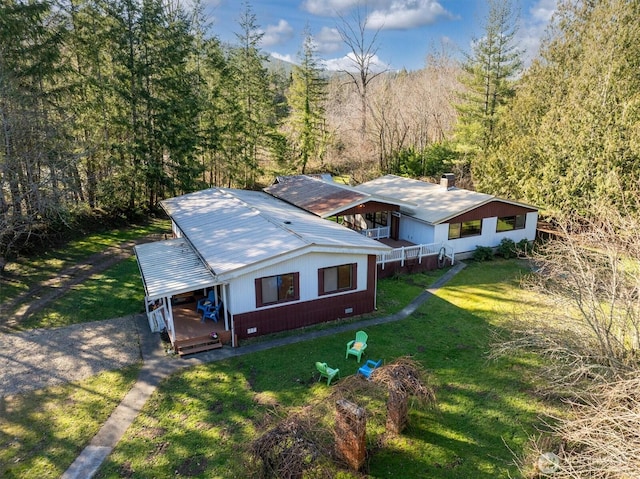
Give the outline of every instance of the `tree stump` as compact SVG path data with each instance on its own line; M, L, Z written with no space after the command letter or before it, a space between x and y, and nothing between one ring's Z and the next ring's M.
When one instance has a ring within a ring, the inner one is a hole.
M366 450L366 423L365 410L355 404L343 399L336 401L335 441L336 447L336 453L339 458L345 461L352 470L357 471L361 469L365 462Z

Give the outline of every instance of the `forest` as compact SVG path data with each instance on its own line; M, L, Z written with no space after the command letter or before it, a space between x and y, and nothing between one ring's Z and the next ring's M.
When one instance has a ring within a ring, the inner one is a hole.
M202 4L154 0L1 0L0 11L0 255L8 258L69 231L108 221L131 220L153 213L160 200L211 186L256 189L270 184L277 175L326 172L348 176L354 184L387 173L430 179L452 170L462 186L537 205L548 218L588 217L605 205L632 215L637 209L640 142L640 3L621 0L560 1L536 60L523 67L521 51L515 41L519 20L511 2L494 0L471 51L456 56L443 51L430 54L421 71L376 71L369 62L378 40L362 16L344 20L338 27L355 60L352 70L328 74L315 50L311 31L300 45L298 63L287 69L273 63L261 49L261 29L250 3L244 4L234 44L221 44L210 26Z

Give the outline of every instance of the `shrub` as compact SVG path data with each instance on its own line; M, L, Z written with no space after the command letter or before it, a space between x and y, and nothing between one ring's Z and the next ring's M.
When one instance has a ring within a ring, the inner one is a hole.
M530 253L533 245L526 239L522 239L517 243L515 248L516 252L516 253L519 257L523 257Z
M473 254L473 259L477 261L485 261L493 259L494 254L492 248L483 246L477 246Z
M502 257L506 259L516 256L516 246L515 242L511 239L507 238L503 238L497 248L497 254Z

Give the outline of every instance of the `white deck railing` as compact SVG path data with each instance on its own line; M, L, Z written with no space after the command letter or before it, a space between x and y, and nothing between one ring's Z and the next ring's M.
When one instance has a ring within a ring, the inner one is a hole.
M390 226L385 226L387 227L382 227L360 230L360 233L368 237L376 240L380 239L389 238L390 234Z
M413 260L417 259L420 264L423 257L429 256L438 255L440 259L450 258L453 265L454 259L454 251L452 247L443 243L434 243L432 244L425 244L396 248L389 252L377 255L377 264L382 265L382 269L387 263L400 262L403 267L406 260Z

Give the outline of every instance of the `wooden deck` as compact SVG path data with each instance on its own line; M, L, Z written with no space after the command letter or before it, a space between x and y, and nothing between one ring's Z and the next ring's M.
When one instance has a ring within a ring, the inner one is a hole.
M175 333L175 338L174 347L177 353L181 355L190 354L205 351L222 347L223 344L231 344L231 331L225 331L225 325L223 317L217 323L211 320L202 321L202 317L201 313L196 311L196 300L191 301L173 305L173 313ZM211 340L211 332L217 332L220 341Z
M377 241L382 243L393 248L398 248L402 247L415 246L416 244L408 241L406 240L395 240L391 238L382 238L377 240Z

